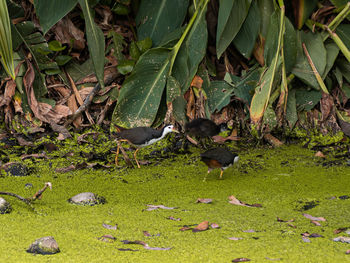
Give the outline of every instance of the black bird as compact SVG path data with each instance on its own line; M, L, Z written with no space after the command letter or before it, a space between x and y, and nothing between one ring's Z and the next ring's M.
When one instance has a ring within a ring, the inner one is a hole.
M223 171L235 163L239 161L239 156L235 154L224 148L214 148L205 152L200 155L201 159L208 167L208 175L213 169L218 168L222 169L221 170L220 177L221 180L223 173ZM204 181L207 180L205 176Z
M185 132L193 136L204 137L210 137L214 136L218 134L222 131L224 127L220 125L217 125L212 121L208 119L202 118L197 118L199 119L195 119L190 122L186 123L185 128Z
M140 168L139 162L136 157L136 155L140 148L150 145L162 139L169 133L174 132L178 132L172 125L168 125L159 130L154 129L149 127L139 127L128 129L123 130L117 133L117 138L121 141L125 141L132 145L133 145L137 148L134 154L134 158L137 164L138 168ZM118 146L115 161L116 165L118 165L119 145Z

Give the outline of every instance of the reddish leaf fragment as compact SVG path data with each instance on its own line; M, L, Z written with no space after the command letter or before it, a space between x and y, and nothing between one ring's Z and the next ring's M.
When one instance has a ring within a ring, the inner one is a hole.
M350 249L349 249L344 253L349 254L350 254Z
M228 239L236 241L241 240L244 238L236 237L229 237Z
M164 209L169 210L177 208L175 207L167 207L163 205L146 205L149 207L145 210L148 211L150 211L158 209Z
M334 234L338 234L342 232L346 232L344 231L348 230L348 228L340 228L333 231Z
M73 164L67 167L59 168L58 167L55 171L55 172L60 173L65 173L71 171L75 169L75 167Z
M235 196L232 195L228 197L229 201L229 203L236 205L244 206L249 207L262 207L262 205L260 204L248 204L244 202L242 202L235 197Z
M311 220L311 224L312 223L317 226L322 226L321 223L317 222L319 221Z
M178 230L183 231L191 230L193 228L186 226L184 226Z
M167 216L167 219L175 221L181 221L181 218L174 218L173 216L169 216L168 218Z
M309 215L311 214L305 214L305 213L302 215L308 219L316 221L326 221L326 219L322 217L316 217Z
M207 230L209 227L209 222L207 221L203 221L194 228L193 227L192 232L198 232Z
M213 200L209 198L198 198L196 201L196 203L203 203L207 204L212 203Z
M117 226L119 226L117 224L113 225L111 225L103 223L102 226L107 229L113 230L117 230Z
M243 262L252 261L250 259L246 258L235 258L237 259L233 259L232 262Z
M320 151L319 151L315 153L315 157L326 158L326 156Z
M217 229L221 227L217 224L215 223L214 223L213 223L210 225L212 229Z
M157 247L151 247L146 244L144 247L145 249L152 250L169 250L173 248L170 247L165 248Z
M39 154L25 154L21 156L21 160L23 160L31 158L38 158L49 159L45 153L41 153Z
M289 222L288 226L294 228L296 228L296 226L290 223Z

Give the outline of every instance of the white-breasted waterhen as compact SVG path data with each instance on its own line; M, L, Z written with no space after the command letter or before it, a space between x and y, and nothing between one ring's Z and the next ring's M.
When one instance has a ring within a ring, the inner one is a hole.
M231 166L239 160L239 156L224 148L220 147L218 148L214 148L209 150L205 152L200 155L201 159L208 167L208 175L213 169L218 168L222 169L221 170L220 177L221 180L223 173L224 170ZM205 176L204 181L207 180Z
M168 125L159 130L148 127L137 127L123 130L117 133L117 139L120 141L125 141L137 148L134 154L134 158L137 164L138 168L140 167L139 163L136 157L136 155L140 148L150 145L162 139L169 133L174 132L178 132L172 125ZM119 143L118 146L115 161L116 165L118 165Z

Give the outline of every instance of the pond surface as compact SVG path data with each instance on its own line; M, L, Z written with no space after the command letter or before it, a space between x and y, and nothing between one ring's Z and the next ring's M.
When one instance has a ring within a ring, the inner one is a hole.
M54 190L45 192L42 199L34 202L35 211L19 200L8 196L2 196L12 204L13 210L10 214L0 215L0 240L1 262L230 262L237 258L247 258L254 262L341 262L350 261L350 256L345 253L350 248L350 244L332 241L338 236L349 237L350 221L350 168L345 161L332 162L331 157L321 158L314 156L316 152L297 146L285 146L276 149L264 148L240 149L240 165L224 171L223 180L219 180L220 170L213 171L203 183L207 168L199 159L198 149L191 149L192 153L171 157L159 163L151 158L152 164L141 168L83 169L58 174L55 169L70 165L71 161L69 157L61 159L35 160L34 169L30 175L25 177L8 176L3 172L0 178L0 191L12 192L25 197L30 197L48 181L52 183ZM29 254L24 252L34 240L45 236L54 236L59 246L61 253L46 256ZM79 206L68 203L67 199L81 192L92 192L106 198L107 204L91 206ZM185 225L191 228L204 221L217 224L220 228L210 228L202 232L180 231ZM252 207L230 204L228 198L231 194L245 204L258 204L262 207ZM124 244L121 240L142 241L154 249L171 248L170 250L149 250L138 244ZM159 209L147 211L147 205L162 205L175 209ZM308 214L314 217L322 217L326 220L313 223L302 214ZM117 239L110 243L97 239L104 235L112 235ZM213 203L196 203L197 198L211 198ZM117 230L103 228L103 223L118 226ZM29 189L25 188L28 182L34 186ZM147 159L140 150L140 159ZM335 233L339 228L346 232ZM323 237L307 237L312 234Z

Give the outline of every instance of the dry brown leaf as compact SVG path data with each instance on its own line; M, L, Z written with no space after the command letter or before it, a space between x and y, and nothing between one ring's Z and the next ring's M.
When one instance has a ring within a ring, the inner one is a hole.
M191 230L194 232L198 232L207 230L209 227L209 222L207 221L203 221L194 228Z
M323 91L322 96L320 103L320 107L322 115L322 121L325 121L329 116L333 110L334 108L334 104L333 99L331 95L324 92Z
M305 213L302 215L308 219L315 221L326 221L326 219L322 217L315 217Z
M232 262L243 262L252 261L250 259L246 258L235 258L237 259L233 259Z
M196 203L203 203L207 204L212 203L213 200L209 198L198 198L196 201Z
M195 114L195 97L192 88L191 88L185 93L185 97L187 101L186 110L186 115L188 116L189 120L193 120L194 119L196 115Z
M196 75L195 75L191 83L191 88L192 86L197 88L200 89L201 89L203 83L203 79L200 76Z
M0 99L0 107L4 106L4 105L8 106L10 103L15 93L16 84L14 80L10 79L12 80L7 81L5 88L4 96Z
M264 135L264 139L269 143L275 147L278 147L283 145L283 143L275 137L269 133Z
M320 151L319 151L315 153L315 157L326 158L326 156Z
M58 21L55 27L51 29L55 34L55 36L56 40L57 40L63 44L71 44L71 40L74 39L73 44L73 48L77 50L82 50L86 47L85 46L84 32L79 29L73 23L68 17L69 16L65 16L65 17Z

